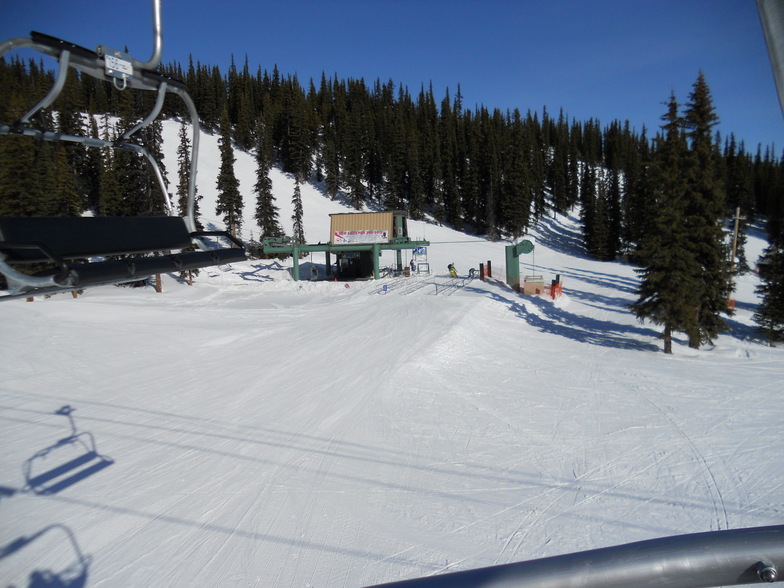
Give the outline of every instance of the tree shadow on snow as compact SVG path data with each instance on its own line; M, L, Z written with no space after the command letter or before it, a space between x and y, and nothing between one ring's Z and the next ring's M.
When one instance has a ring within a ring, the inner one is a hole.
M564 226L563 222L553 217L542 217L536 225L537 242L550 250L577 258L586 259L590 259L584 247L581 232L576 228L572 228Z
M570 281L579 281L602 288L614 290L629 294L634 294L639 284L638 278L627 278L621 277L616 274L585 270L580 268L555 268L541 267L540 270L553 275L560 275L567 283Z
M629 325L577 315L566 310L555 306L552 302L536 297L525 298L525 302L536 306L536 312L530 312L522 301L516 301L492 292L491 297L507 305L519 317L542 332L558 335L578 342L612 348L645 351L657 351L659 346L641 340L637 337L658 337L659 333L651 329L639 326Z
M582 304L608 312L614 312L626 315L630 313L628 306L628 299L621 297L606 296L592 292L588 292L577 290L569 290L568 294L570 299L579 300Z

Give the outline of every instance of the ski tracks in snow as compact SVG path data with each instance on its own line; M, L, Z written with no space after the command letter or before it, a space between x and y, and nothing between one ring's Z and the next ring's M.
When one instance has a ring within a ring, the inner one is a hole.
M629 390L633 393L643 402L653 409L657 415L661 416L680 439L699 466L704 482L704 487L713 506L713 522L710 530L726 530L730 528L730 523L727 508L721 487L706 457L691 438L669 413L663 409L650 398L652 389L648 387L629 386Z

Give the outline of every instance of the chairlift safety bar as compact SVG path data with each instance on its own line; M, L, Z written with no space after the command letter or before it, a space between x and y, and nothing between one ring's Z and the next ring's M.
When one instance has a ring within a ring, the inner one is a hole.
M48 141L65 141L82 144L89 147L109 147L136 152L144 155L151 165L164 198L165 207L168 214L173 214L174 208L168 193L158 162L149 154L144 146L132 140L140 130L150 125L157 117L163 105L166 93L176 94L185 102L192 127L190 168L187 207L184 219L190 232L196 232L195 205L197 166L199 150L199 118L194 102L186 91L183 83L164 76L154 71L160 63L162 50L162 38L160 0L152 0L154 48L151 58L144 62L102 45L95 51L37 32L32 32L29 37L18 37L0 43L0 58L10 51L20 49L32 49L56 59L59 65L55 83L46 96L12 125L0 125L0 135L17 134L29 136ZM96 79L115 84L119 78L123 81L122 88L138 89L157 92L158 96L154 107L147 117L116 141L106 141L93 137L74 136L40 130L30 126L29 121L39 112L51 105L57 98L63 89L69 67L73 68ZM200 248L207 247L199 241Z

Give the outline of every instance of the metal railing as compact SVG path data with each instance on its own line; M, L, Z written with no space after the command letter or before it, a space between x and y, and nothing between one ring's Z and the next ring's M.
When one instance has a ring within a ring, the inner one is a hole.
M784 567L784 525L683 535L656 539L535 560L401 581L376 586L404 588L627 588L646 586L693 588L755 584L784 580L784 574L778 571Z

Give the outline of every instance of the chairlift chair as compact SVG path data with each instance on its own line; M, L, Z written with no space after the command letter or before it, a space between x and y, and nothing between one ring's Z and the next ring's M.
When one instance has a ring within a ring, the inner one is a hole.
M95 148L109 147L140 154L149 162L162 192L166 216L106 217L0 217L0 272L7 281L8 293L0 299L24 297L139 280L157 274L201 268L246 260L244 243L226 231L202 231L197 228L195 212L196 179L200 131L198 112L183 83L155 72L161 60L162 44L160 0L153 0L154 50L151 59L143 63L124 53L102 45L95 51L37 32L0 43L0 58L14 49L33 49L56 59L59 67L54 84L49 93L19 119L9 124L0 124L0 135L24 135L38 140L72 142ZM132 89L157 92L157 100L147 117L114 141L56 133L36 128L29 122L39 113L53 103L63 89L69 67L113 85L120 90ZM139 132L157 119L167 93L176 94L185 102L192 127L191 154L186 215L182 217L176 216L159 164L139 139ZM19 270L16 266L46 262L51 269L31 275ZM227 247L218 246L225 239L231 244ZM125 256L120 259L105 259L113 256Z

